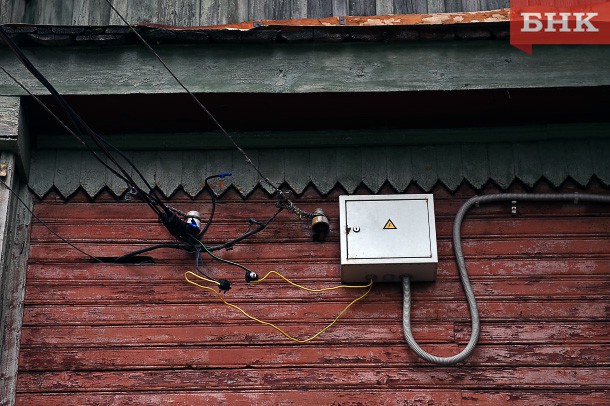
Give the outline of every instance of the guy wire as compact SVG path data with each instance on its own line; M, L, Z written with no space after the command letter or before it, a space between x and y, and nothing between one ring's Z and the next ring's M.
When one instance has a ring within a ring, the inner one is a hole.
M165 69L179 85L191 98L199 108L203 110L221 132L228 139L244 158L246 163L250 165L267 185L269 185L274 191L280 195L280 200L278 204L284 204L288 199L285 192L280 189L264 175L258 167L241 147L237 143L234 139L224 128L215 117L205 106L182 82L173 72L156 51L152 47L137 31L122 15L114 6L110 0L104 0L117 15L129 28L143 45L152 52ZM290 209L288 210L302 217L313 217L313 215L302 211L292 204Z

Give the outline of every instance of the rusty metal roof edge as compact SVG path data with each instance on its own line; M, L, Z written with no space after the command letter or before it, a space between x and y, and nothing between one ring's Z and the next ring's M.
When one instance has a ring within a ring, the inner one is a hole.
M362 16L343 16L318 19L272 20L252 21L227 25L182 27L147 23L136 24L135 28L148 40L160 44L195 44L215 42L232 43L312 42L387 41L447 40L460 39L506 39L510 36L508 28L510 9L505 8L496 10L472 12ZM127 26L75 26L33 25L20 23L3 25L6 31L14 36L20 46L118 45L135 44L137 39Z
M210 30L237 30L246 31L268 27L279 28L332 27L380 27L399 26L442 25L510 22L510 8L504 8L495 10L468 12L413 14L396 14L365 16L337 16L318 19L267 20L256 20L233 24L206 26L197 26L189 27L147 23L139 23L139 27L158 28L177 31Z

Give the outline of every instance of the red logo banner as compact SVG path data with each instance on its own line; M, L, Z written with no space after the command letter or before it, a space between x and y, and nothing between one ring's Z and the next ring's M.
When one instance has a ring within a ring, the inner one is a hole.
M531 55L533 44L610 44L610 0L511 0L510 23L510 44Z

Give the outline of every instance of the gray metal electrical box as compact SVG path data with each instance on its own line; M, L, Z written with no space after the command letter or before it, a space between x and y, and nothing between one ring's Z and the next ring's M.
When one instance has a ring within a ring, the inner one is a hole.
M377 282L400 282L402 277L408 275L415 281L435 281L438 261L433 198L433 194L403 194L401 195L372 195L340 196L340 233L341 255L341 277L343 282L368 282L369 278Z

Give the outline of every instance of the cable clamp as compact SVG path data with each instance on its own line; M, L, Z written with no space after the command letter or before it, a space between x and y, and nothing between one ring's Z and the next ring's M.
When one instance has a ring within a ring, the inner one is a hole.
M518 214L517 211L517 202L518 201L514 200L512 201L511 202L511 214L512 216L516 216Z
M575 192L574 195L574 204L577 205L579 200L579 196L578 192Z
M124 200L128 201L131 200L130 195L135 196L139 195L138 194L138 192L136 188L134 187L130 187L125 194L124 199Z

